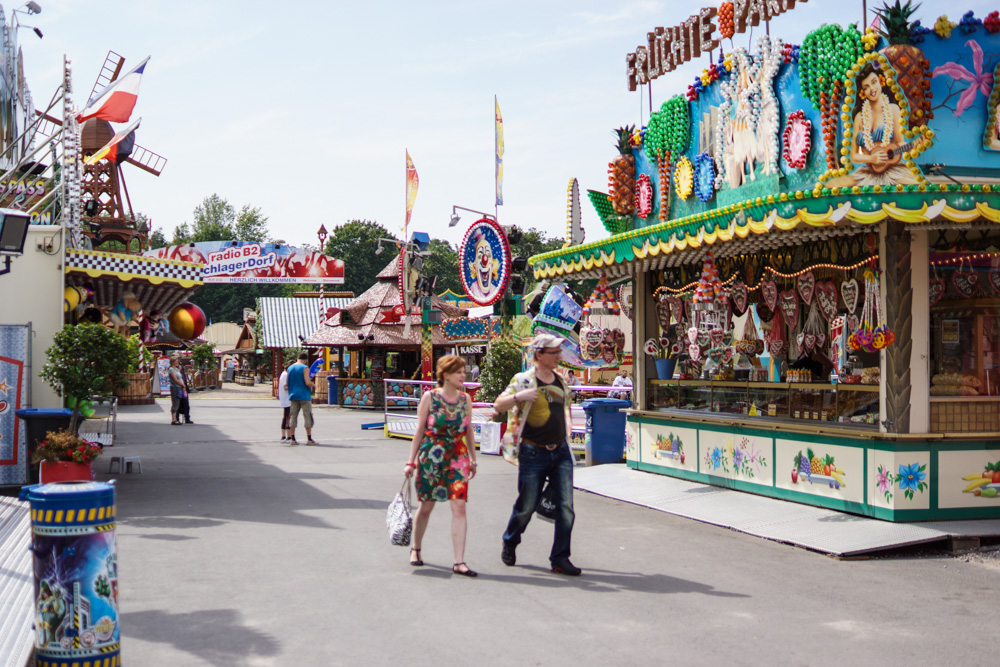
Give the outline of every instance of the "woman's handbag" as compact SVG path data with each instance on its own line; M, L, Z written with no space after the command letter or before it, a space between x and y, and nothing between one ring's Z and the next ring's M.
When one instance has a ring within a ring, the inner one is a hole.
M391 544L399 546L410 546L412 527L411 504L411 486L407 477L400 490L388 507L386 519L386 524Z

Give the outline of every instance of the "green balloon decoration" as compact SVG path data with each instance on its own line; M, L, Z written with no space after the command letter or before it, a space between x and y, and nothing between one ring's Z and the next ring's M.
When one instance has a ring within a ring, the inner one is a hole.
M655 162L659 157L669 152L673 156L679 155L687 149L690 136L690 116L689 103L684 96L678 95L663 103L658 111L653 113L647 126L643 144L644 148L649 159Z
M843 29L837 24L825 24L807 35L800 49L799 65L800 73L800 85L803 95L810 100L816 109L820 109L822 92L831 93L835 81L844 82L846 73L864 52L861 35L854 23Z
M93 404L90 400L80 400L79 414L85 418L90 418L97 412ZM76 406L76 398L67 396L66 401L67 408L72 409Z

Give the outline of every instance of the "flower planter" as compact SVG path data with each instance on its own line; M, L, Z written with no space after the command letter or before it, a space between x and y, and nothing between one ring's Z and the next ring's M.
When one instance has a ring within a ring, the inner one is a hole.
M149 405L155 402L150 390L150 377L148 373L127 373L122 376L130 383L124 389L115 389L114 394L119 397L119 405Z
M668 380L673 378L673 376L676 364L676 358L670 358L668 359L654 359L658 378L662 380Z
M41 461L39 465L39 483L44 484L57 482L78 481L91 482L94 477L91 463L83 463L60 461L56 462L46 461Z

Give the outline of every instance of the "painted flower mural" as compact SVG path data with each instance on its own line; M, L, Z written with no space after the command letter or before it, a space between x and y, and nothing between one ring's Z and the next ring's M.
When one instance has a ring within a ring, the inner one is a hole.
M957 81L971 82L969 86L961 93L953 116L960 117L964 111L974 104L980 91L988 99L993 83L993 70L983 70L983 50L975 40L967 40L966 45L972 50L974 71L970 72L968 68L956 62L949 62L934 69L930 77L948 76Z
M913 463L908 465L904 464L900 465L896 480L907 499L913 499L915 491L922 493L927 489L928 485L924 480L926 479L926 464Z
M882 465L879 465L876 475L876 484L878 489L883 495L887 503L891 502L893 495L892 491L893 483L893 475L890 469L886 468Z

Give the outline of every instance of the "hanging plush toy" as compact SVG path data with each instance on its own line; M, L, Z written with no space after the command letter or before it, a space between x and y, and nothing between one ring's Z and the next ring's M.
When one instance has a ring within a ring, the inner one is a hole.
M126 333L128 326L134 315L138 316L141 309L141 303L136 299L134 294L130 291L126 291L108 314L108 318L116 327L116 329L124 329Z
M156 339L161 330L165 333L169 330L166 326L166 320L156 311L152 311L149 315L145 315L141 318L139 326L139 334L141 342L145 343L149 343Z

